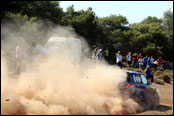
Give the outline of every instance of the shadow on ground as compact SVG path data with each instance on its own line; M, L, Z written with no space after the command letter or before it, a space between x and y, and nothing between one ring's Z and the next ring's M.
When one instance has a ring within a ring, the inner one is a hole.
M171 106L165 105L160 104L157 108L153 109L140 112L134 115L173 115L173 111Z
M154 110L164 112L165 111L172 110L172 107L170 106L160 104L157 108L153 109Z

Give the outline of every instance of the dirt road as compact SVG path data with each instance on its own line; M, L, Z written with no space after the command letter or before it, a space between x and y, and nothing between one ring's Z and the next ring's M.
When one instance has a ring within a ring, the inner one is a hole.
M173 115L173 84L169 84L165 83L165 85L153 84L152 85L157 88L159 89L160 93L160 104L158 108L157 106L157 108L153 110L149 110L144 112L138 113L138 115Z

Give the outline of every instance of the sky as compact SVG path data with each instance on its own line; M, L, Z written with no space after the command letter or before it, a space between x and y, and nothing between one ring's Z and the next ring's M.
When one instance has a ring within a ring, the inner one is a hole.
M129 22L129 24L142 22L141 21L149 16L155 16L158 18L162 18L164 12L170 9L173 11L173 1L59 1L61 9L62 7L65 12L67 10L65 9L73 4L74 6L75 11L82 10L87 10L88 7L92 7L92 9L98 17L104 17L112 15L110 14L119 15L126 16L126 17Z

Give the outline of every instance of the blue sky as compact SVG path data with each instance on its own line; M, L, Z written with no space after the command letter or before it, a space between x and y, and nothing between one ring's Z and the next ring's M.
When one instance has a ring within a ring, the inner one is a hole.
M126 16L126 17L130 24L131 23L137 23L141 21L149 16L155 16L158 18L162 18L164 12L171 8L172 12L173 10L173 1L60 1L60 7L63 8L64 12L65 11L67 10L65 9L73 4L75 9L75 11L82 10L87 10L88 7L92 7L92 9L98 17L103 17L108 16L112 14Z

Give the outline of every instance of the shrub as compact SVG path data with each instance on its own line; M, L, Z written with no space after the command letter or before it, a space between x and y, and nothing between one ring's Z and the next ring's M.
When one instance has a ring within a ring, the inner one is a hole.
M166 84L161 80L155 78L154 81L154 83L162 85Z
M168 75L164 75L163 78L164 82L169 83L170 83L171 79Z
M160 71L158 70L154 72L154 75L157 76L161 75L163 72L164 71Z
M159 67L157 67L157 70L160 71L165 71L163 68Z

